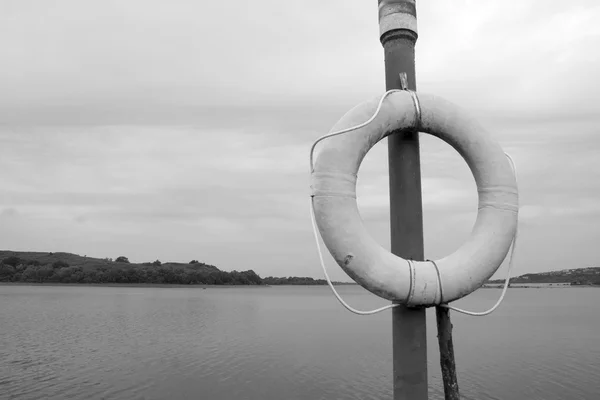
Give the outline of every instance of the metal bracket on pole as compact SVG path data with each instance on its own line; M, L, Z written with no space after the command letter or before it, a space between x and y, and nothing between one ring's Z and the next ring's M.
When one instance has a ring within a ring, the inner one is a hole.
M401 90L409 90L408 87L408 81L407 74L406 72L403 72L399 73L400 82L400 86Z

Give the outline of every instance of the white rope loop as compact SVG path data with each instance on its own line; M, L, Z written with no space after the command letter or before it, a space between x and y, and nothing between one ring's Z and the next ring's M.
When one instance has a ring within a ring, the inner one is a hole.
M317 139L312 145L310 151L310 173L312 174L314 171L314 164L313 160L314 156L314 151L317 144L323 140L328 138L360 129L366 126L372 122L376 118L380 111L382 106L383 102L388 95L395 92L400 92L403 90L396 89L387 91L383 94L373 115L373 116L366 121L358 125L348 128L324 135Z
M320 262L328 285L339 302L348 310L353 313L360 315L372 315L401 305L399 304L392 304L376 309L365 311L358 310L352 307L344 301L335 288L330 278L326 268L319 240L318 229L316 223L314 205L314 198L311 194L310 201L310 210L312 226ZM380 112L383 102L388 95L395 92L408 91L413 99L418 117L417 124L420 120L420 106L418 100L417 94L413 91L405 89L401 90L396 89L387 91L383 94L373 115L366 121L358 125L321 136L313 143L310 149L310 173L314 173L314 152L317 144L323 140L335 136L351 132L363 128L372 122ZM500 298L492 308L482 312L476 312L465 310L445 304L440 304L440 306L461 313L472 316L482 316L489 315L498 308L504 299L510 282L510 276L513 266L514 255L518 234L518 224L512 241L508 268L504 286ZM510 155L506 153L505 154L509 161L515 175L515 180L517 177L516 167L514 161ZM408 259L409 267L413 267Z

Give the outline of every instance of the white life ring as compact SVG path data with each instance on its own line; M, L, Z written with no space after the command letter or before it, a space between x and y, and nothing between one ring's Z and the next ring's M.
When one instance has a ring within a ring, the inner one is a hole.
M368 125L343 135L333 136L325 141L315 161L311 182L315 220L323 240L335 260L348 275L367 290L381 297L410 306L431 306L453 301L469 294L478 288L496 272L506 256L516 232L518 217L518 195L516 177L501 147L479 124L450 102L434 96L419 93L417 102L413 103L410 91L398 91L389 94L376 117ZM436 261L408 261L389 252L379 245L368 233L359 214L356 198L356 184L359 167L366 153L379 141L391 133L415 129L440 138L457 150L466 161L474 176L478 190L479 204L476 222L468 240L451 255ZM378 98L359 105L347 113L331 130L338 131L357 125L373 116L379 102Z

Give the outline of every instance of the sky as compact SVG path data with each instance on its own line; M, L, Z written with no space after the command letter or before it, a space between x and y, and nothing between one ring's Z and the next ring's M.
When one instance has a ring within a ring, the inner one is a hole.
M311 143L326 132L352 107L385 92L383 51L378 36L378 12L375 0L211 2L192 0L0 0L0 249L26 251L63 251L100 258L126 256L133 262L199 260L227 271L252 269L262 276L322 276L310 223L308 157ZM516 161L520 193L520 231L513 274L600 265L600 23L600 3L596 0L524 0L508 3L504 0L417 0L419 35L416 48L417 90L446 98L473 115ZM467 167L458 154L442 141L421 133L425 257L440 258L454 251L469 236L477 211L476 187ZM366 156L358 180L359 207L367 229L383 247L389 249L389 205L386 142L382 141ZM350 280L326 253L327 265L334 280ZM505 264L494 277L505 274Z

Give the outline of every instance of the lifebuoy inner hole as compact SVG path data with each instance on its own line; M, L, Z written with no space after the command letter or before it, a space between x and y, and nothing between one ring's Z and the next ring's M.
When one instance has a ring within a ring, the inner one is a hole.
M425 257L429 259L440 259L454 252L466 241L471 232L477 216L478 197L475 181L469 168L458 152L444 141L429 134L420 133L421 170ZM360 215L369 234L386 250L390 251L390 230L388 153L387 138L383 138L368 152L359 169L357 184L357 202Z

